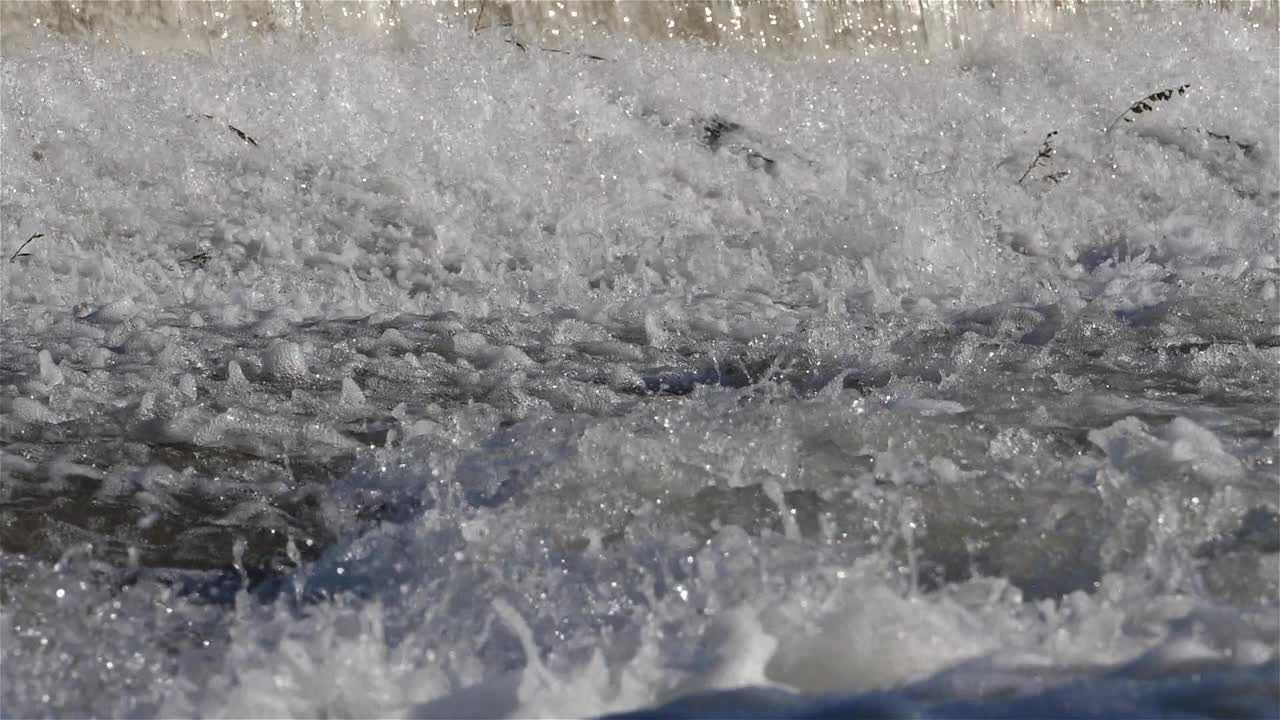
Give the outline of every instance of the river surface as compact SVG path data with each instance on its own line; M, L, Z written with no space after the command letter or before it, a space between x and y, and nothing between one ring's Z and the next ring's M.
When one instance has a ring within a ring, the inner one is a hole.
M943 2L889 7L936 30L842 44L830 11L813 40L770 44L742 34L623 32L615 18L577 34L528 20L529 4L405 21L414 11L343 26L340 6L245 6L226 26L254 32L189 32L197 9L214 19L219 3L185 4L183 17L35 3L7 12L0 77L0 649L0 706L5 716L414 717L1103 717L1275 717L1280 715L1280 59L1274 7L1104 4L1071 21L1065 11L965 7L961 25Z

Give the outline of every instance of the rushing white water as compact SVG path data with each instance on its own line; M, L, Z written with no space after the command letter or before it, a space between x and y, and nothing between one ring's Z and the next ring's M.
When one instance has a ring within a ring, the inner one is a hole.
M638 716L1273 717L1280 713L1280 405L1280 276L1277 29L1245 14L1104 5L1075 31L1031 33L974 15L982 42L925 57L887 49L797 57L668 42L588 40L550 52L433 22L402 29L397 43L373 47L352 35L230 39L211 52L143 52L32 31L19 51L5 45L0 143L4 338L0 342L0 707L5 715L563 717L638 711ZM1166 87L1139 113L1125 108Z

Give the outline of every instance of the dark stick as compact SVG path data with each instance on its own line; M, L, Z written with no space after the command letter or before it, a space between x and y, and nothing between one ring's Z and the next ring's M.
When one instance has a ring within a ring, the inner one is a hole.
M1051 158L1054 151L1052 144L1052 138L1057 135L1056 129L1046 135L1041 148L1036 156L1016 184L1021 184L1035 168Z
M1154 107L1151 103L1167 101L1173 98L1175 93L1179 96L1183 96L1192 85L1184 84L1177 87L1155 92L1133 103L1121 113L1107 126L1104 133L1109 133L1122 119L1126 122L1133 122L1133 118L1129 117L1130 113L1135 114L1154 111Z
M26 240L15 252L10 259L10 263L15 262L17 258L29 255L29 253L22 253L23 249L34 240L44 237L42 233L36 233Z

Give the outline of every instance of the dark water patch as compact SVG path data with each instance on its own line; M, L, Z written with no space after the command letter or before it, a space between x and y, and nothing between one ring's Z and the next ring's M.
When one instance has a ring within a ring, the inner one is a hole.
M1197 557L1209 559L1236 552L1254 552L1267 554L1280 553L1280 515L1275 508L1260 506L1249 509L1243 516L1237 528L1212 541L1202 544L1195 552Z
M77 545L90 543L100 560L121 566L190 570L227 570L233 566L233 547L239 540L245 542L242 563L271 573L294 564L289 554L311 559L333 541L320 488L351 469L353 457L321 460L303 456L272 462L238 453L209 448L161 446L150 448L147 466L107 465L103 470L55 461L5 469L6 499L0 505L0 549L51 562Z
M768 495L759 483L747 486L734 488L712 486L700 489L692 496L673 500L668 505L667 512L682 516L706 532L708 537L721 527L737 526L749 534L758 536L765 531L780 534L785 532L786 524L781 515L782 509ZM810 490L790 490L783 492L783 502L802 537L812 538L818 535L820 513L824 511L824 504L818 493Z
M968 672L965 666L892 689L850 694L808 695L779 689L754 687L693 693L659 706L605 716L604 720L788 718L815 720L917 718L1076 718L1096 720L1124 717L1244 718L1280 716L1280 664L1274 661L1252 665L1235 665L1219 660L1188 661L1158 665L1155 673L1141 660L1117 667L1043 668L976 669Z

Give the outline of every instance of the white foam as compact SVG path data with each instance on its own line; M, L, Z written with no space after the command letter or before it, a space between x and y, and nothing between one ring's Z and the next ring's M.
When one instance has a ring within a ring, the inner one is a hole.
M601 60L540 50L534 37L416 25L380 49L331 35L219 44L204 56L136 53L44 37L3 64L4 249L45 232L3 269L2 474L6 655L0 701L17 714L225 716L570 716L637 708L691 693L760 685L780 693L881 691L906 714L930 715L934 700L991 709L1086 677L1124 682L1168 679L1150 692L1177 703L1193 672L1235 673L1275 661L1274 400L1276 116L1275 32L1233 15L1106 5L1081 32L1012 28L981 15L982 42L924 60L875 51L792 58L597 38ZM1099 128L1144 93L1188 81L1194 88L1104 135ZM1049 130L1059 130L1051 158L1018 181ZM1137 715L1130 691L1107 687L1104 698ZM1052 699L1021 706L1023 714L1057 711Z

